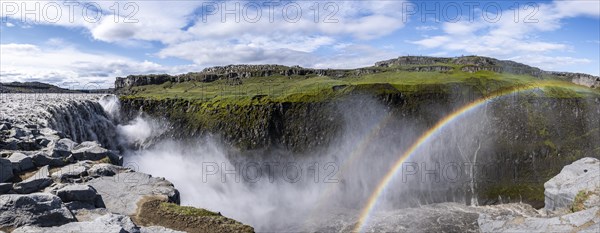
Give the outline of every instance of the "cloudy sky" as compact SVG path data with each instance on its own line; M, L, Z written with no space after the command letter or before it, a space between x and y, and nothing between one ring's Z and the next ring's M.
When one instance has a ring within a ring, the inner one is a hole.
M73 88L92 85L111 87L115 77L132 74L159 73L177 74L198 71L209 66L233 64L280 64L322 68L351 68L371 65L377 61L407 55L451 56L479 55L512 60L549 70L580 72L598 75L600 70L600 0L520 1L445 1L438 3L431 1L269 1L170 1L166 3L158 1L16 1L1 0L0 51L0 81L42 81Z

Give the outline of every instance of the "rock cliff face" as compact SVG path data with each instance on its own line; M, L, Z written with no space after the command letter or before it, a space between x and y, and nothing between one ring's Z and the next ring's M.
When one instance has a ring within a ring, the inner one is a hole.
M277 65L230 65L228 66L220 66L207 68L199 72L193 72L174 76L165 74L159 75L132 75L125 77L117 77L115 84L117 91L123 91L130 87L161 84L167 82L178 83L192 81L207 82L211 82L222 79L240 79L252 77L265 77L277 75L286 76L298 75L303 76L321 76L342 77L352 75L361 75L361 74L378 72L378 70L373 68L365 68L353 70L321 69L317 69L305 68L297 66L292 67Z
M141 112L170 122L172 128L167 132L168 136L182 139L210 134L218 135L233 146L242 150L268 150L272 148L281 148L301 154L323 149L342 136L348 124L344 119L345 111L352 111L358 114L365 114L370 105L379 104L390 110L391 119L385 126L386 130L382 137L373 141L382 141L385 137L401 131L407 122L419 132L423 132L467 101L442 93L403 94L399 92L395 94L373 95L375 102L356 101L365 97L358 93L334 100L318 102L279 103L275 102L258 103L240 106L235 104L208 106L202 102L174 99L158 100L138 98L122 98L123 111L121 115L133 118ZM574 98L523 97L515 99L507 98L490 103L486 109L488 125L481 133L482 156L477 160L480 164L477 179L477 193L481 204L497 204L500 196L503 200L522 200L540 208L543 204L543 183L559 172L562 167L586 154L597 156L600 151L600 117L600 100L590 100ZM451 147L444 152L449 156L456 156L460 154L457 148Z
M537 77L545 73L542 70L512 61L499 60L494 58L474 56L465 56L453 58L443 58L416 56L406 56L384 61L378 62L374 66L381 67L414 66L431 66L443 64L452 65L457 65L462 66L461 70L466 72L489 71L500 73L525 74Z
M547 72L553 75L563 77L570 80L574 83L580 85L587 86L593 88L600 88L600 77L587 74L578 73L558 72Z
M287 76L297 75L302 76L328 76L341 78L381 72L383 68L416 72L444 72L451 71L456 66L462 71L466 72L489 71L500 73L505 73L529 75L536 77L549 76L563 77L577 84L595 88L600 87L600 78L596 76L575 73L561 72L550 72L516 62L485 57L475 56L466 56L450 58L417 56L405 56L399 58L376 62L374 66L349 70L333 69L314 69L295 66L291 67L278 65L234 65L211 67L201 71L178 75L133 75L116 78L115 87L117 92L126 92L128 88L137 86L162 84L168 82L177 83L190 81L209 82L222 79L240 79L252 77L264 77L276 75Z

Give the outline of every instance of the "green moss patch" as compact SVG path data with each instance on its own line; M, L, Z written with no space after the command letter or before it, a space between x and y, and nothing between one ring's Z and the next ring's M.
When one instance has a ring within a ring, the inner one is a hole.
M573 212L577 212L586 209L584 203L593 193L590 191L580 190L578 193L575 197L573 204L571 207L571 211Z
M204 209L191 207L189 206L182 206L172 203L162 202L160 205L160 210L163 211L182 215L189 216L197 216L195 217L204 216L222 216L218 213L212 212Z

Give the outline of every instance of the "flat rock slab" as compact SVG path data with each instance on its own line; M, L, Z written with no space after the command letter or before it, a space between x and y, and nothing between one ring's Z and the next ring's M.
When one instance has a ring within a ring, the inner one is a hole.
M122 157L117 155L111 151L100 146L100 144L94 141L86 141L76 146L71 152L74 159L78 161L87 160L91 160L95 161L100 160L106 157L110 159L112 163L118 164L122 164Z
M15 192L22 194L27 194L35 192L43 189L49 186L53 183L52 179L49 176L49 169L48 165L42 167L32 176L21 182L14 184L13 188Z
M145 173L133 172L119 173L112 177L102 177L90 180L86 183L94 188L101 195L107 209L114 213L126 215L134 215L137 211L137 204L144 196L165 196L170 202L179 203L179 193L174 187L172 183L163 178L153 177Z
M26 226L15 229L12 233L40 233L45 232L59 233L82 232L95 232L126 233L124 232L132 233L136 233L140 232L139 228L133 223L129 217L121 215L107 214L92 221L84 222L74 222L55 227L38 227Z
M92 187L88 185L72 184L59 189L56 191L56 195L61 198L62 202L70 202L74 201L94 203L97 196L96 190Z
M576 161L573 163L564 167L558 175L554 177L544 184L545 192L545 209L551 211L563 208L569 208L573 205L575 198L580 191L592 191L600 187L600 160L587 157Z
M109 176L113 176L119 173L125 172L129 172L132 170L131 169L111 164L103 163L99 163L101 164L96 164L91 167L88 171L88 175L94 177Z
M0 195L0 227L18 227L26 225L31 226L39 226L44 227L60 225L75 221L75 219L71 213L63 204L59 197L51 194L41 193L36 193L34 194L23 195L17 194L10 194Z
M28 170L34 168L34 165L32 159L28 156L24 154L20 153L14 153L8 158L13 165L13 169L15 172L19 172Z
M91 166L91 164L85 161L82 161L77 163L68 165L63 167L59 170L52 173L51 175L52 179L53 179L58 182L68 182L82 177L87 176L87 172L88 170Z

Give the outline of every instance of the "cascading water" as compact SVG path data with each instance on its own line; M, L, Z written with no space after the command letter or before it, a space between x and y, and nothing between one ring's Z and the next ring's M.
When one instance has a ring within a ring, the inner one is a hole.
M166 140L156 143L152 147L127 152L124 164L139 170L168 178L181 192L182 204L195 206L221 212L225 215L249 224L259 231L324 231L347 228L353 224L359 209L364 203L374 186L407 144L411 143L423 127L415 124L414 120L398 119L396 115L376 100L361 96L338 103L337 110L343 113L344 130L328 147L311 154L299 154L281 149L272 149L263 151L237 152L229 148L216 137L207 137L184 141ZM461 183L432 183L410 178L407 182L394 186L385 198L385 205L390 209L419 206L423 204L450 201L468 203L466 196L469 186L462 185L472 180L472 176L464 177L463 173L469 174L468 170L456 170L453 175L461 175ZM457 160L447 148L448 143L468 141L473 142L478 129L486 128L483 124L477 127L457 126L450 128L423 156L410 161L419 165L446 164ZM155 132L163 132L147 117L139 116L129 123L117 126L117 130L124 141L142 143ZM472 147L471 143L462 143L464 147ZM464 160L460 162L470 162L471 158ZM453 190L449 196L447 190Z
M112 149L116 149L119 143L114 140L116 137L115 122L109 114L111 110L100 104L97 99L101 99L101 102L110 97L97 95L89 99L90 95L81 95L83 97L67 100L64 104L49 106L47 110L49 115L48 120L48 126L53 129L61 132L67 135L73 140L77 142L90 141L96 141L100 143L105 147ZM108 109L108 112L104 110Z

